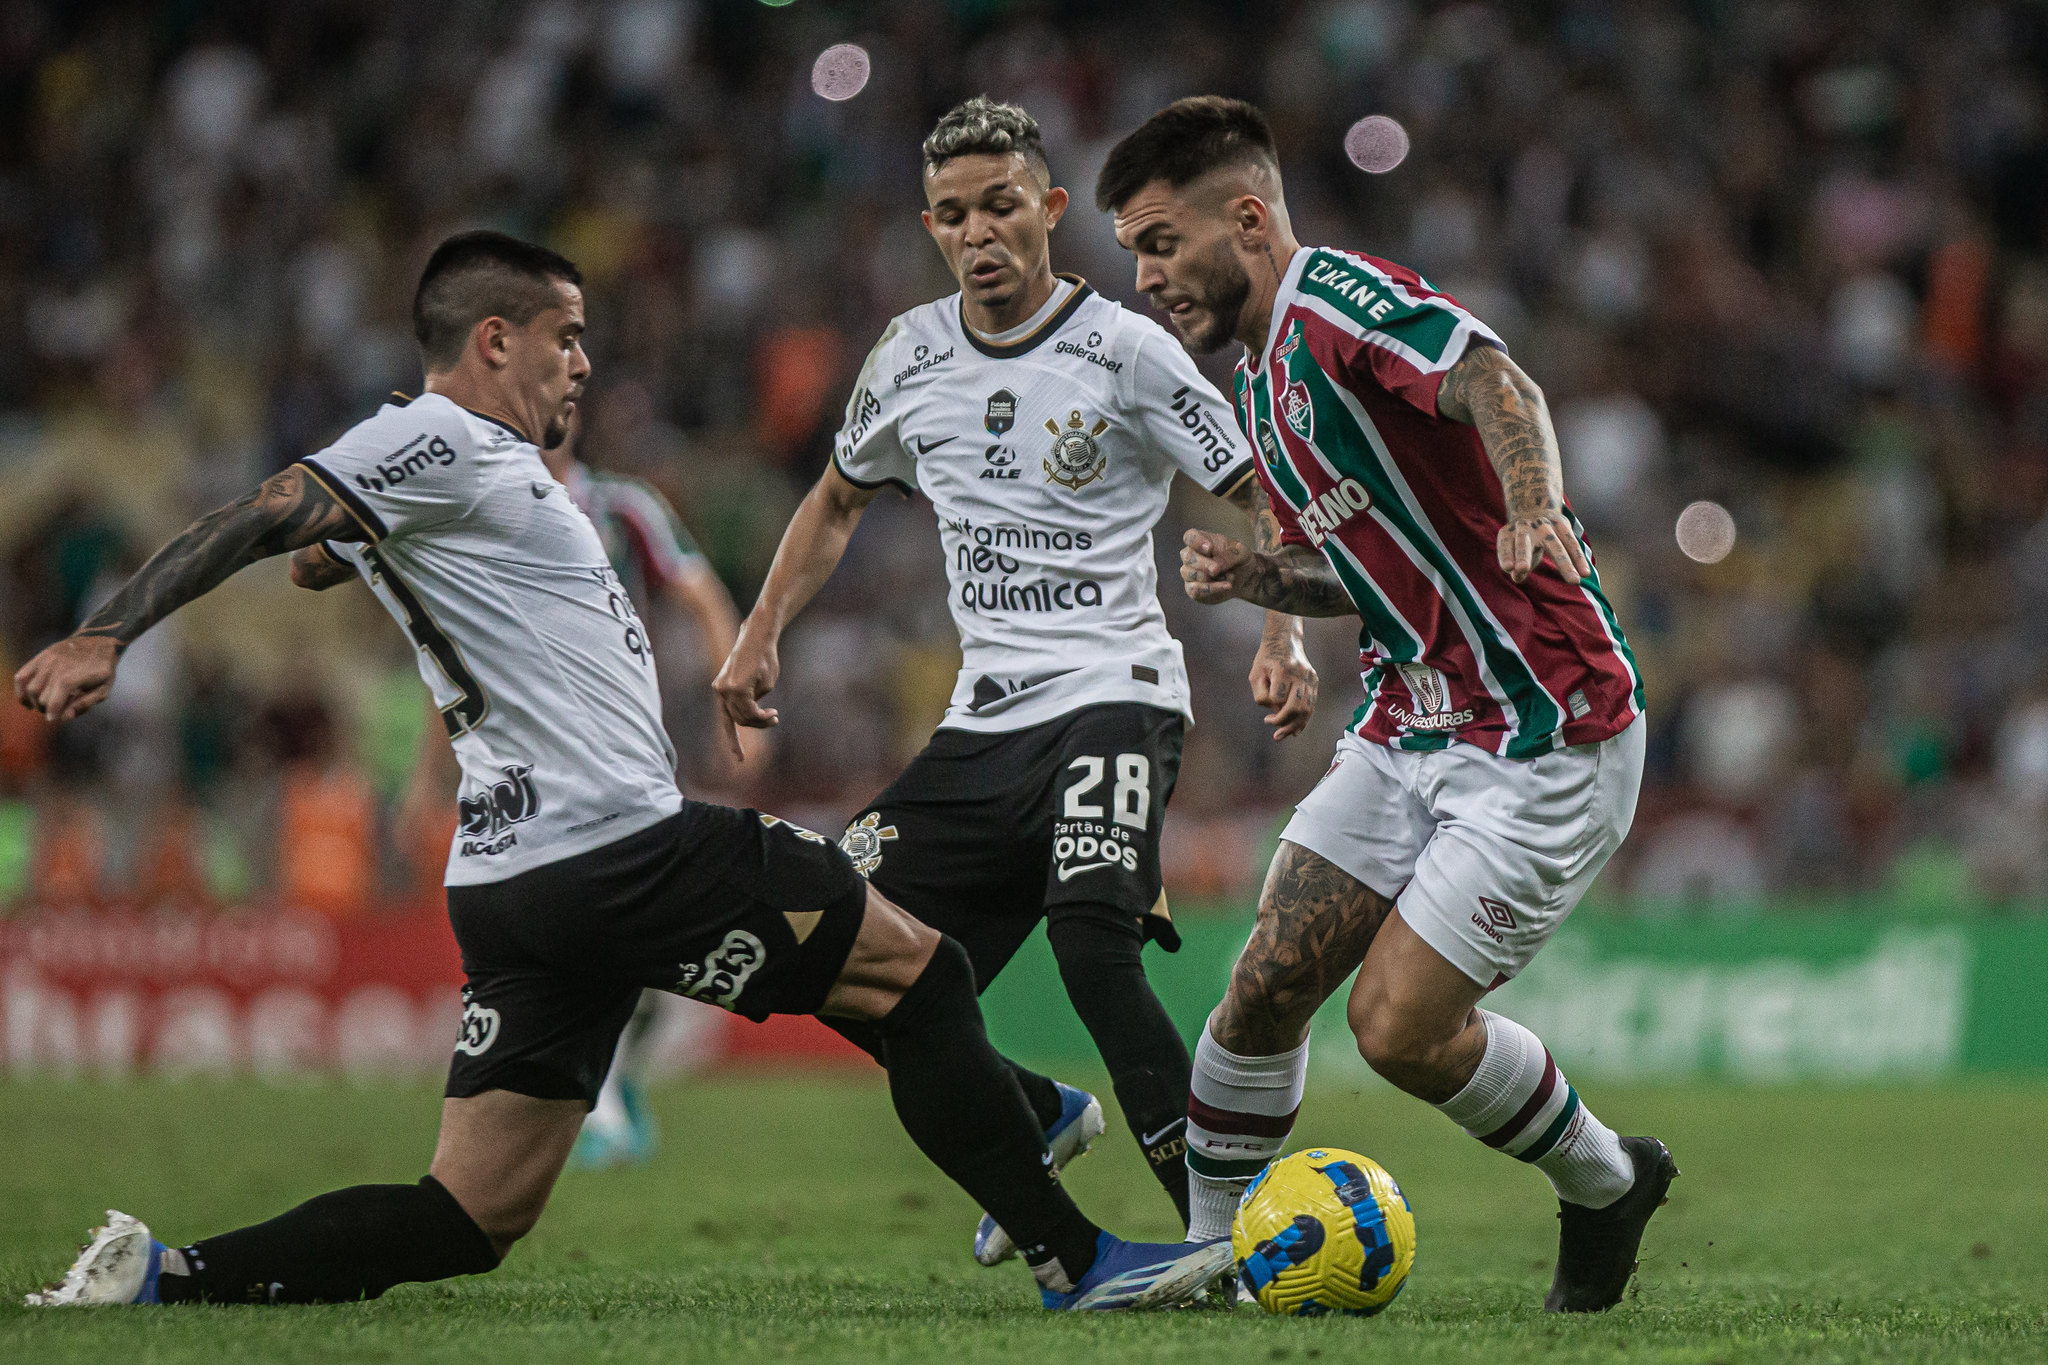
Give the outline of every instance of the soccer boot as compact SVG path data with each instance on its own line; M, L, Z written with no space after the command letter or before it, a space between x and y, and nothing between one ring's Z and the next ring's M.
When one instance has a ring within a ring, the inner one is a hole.
M1100 1102L1090 1093L1055 1081L1062 1100L1062 1109L1058 1120L1045 1134L1053 1171L1058 1172L1074 1159L1088 1151L1094 1140L1105 1131L1105 1121ZM973 1247L974 1260L985 1266L995 1266L1012 1257L1016 1250L1013 1242L991 1216L983 1213L976 1231Z
M1595 1209L1560 1201L1559 1253L1552 1286L1544 1302L1545 1312L1601 1312L1618 1303L1637 1265L1637 1255L1646 1225L1655 1210L1667 1201L1669 1185L1680 1173L1664 1143L1652 1137L1623 1137L1619 1141L1635 1167L1635 1180L1629 1191L1607 1207Z
M570 1154L569 1167L576 1170L598 1170L646 1162L658 1146L658 1132L639 1087L631 1081L621 1078L618 1084L620 1104L617 1108L602 1105L588 1115Z
M1095 1262L1080 1280L1064 1291L1046 1285L1043 1280L1059 1276L1057 1261L1033 1269L1041 1281L1041 1297L1044 1308L1059 1311L1139 1310L1177 1308L1194 1302L1229 1266L1234 1258L1229 1237L1198 1243L1184 1242L1156 1244L1125 1242L1105 1232L1099 1234Z
M106 1225L93 1229L89 1240L61 1281L25 1296L25 1306L36 1307L118 1304L157 1304L157 1287L165 1245L155 1240L144 1223L124 1213L108 1209Z

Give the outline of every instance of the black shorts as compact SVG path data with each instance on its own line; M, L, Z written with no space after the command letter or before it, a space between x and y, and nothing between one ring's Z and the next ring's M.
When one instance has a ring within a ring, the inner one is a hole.
M826 838L760 812L688 801L679 813L610 844L495 883L448 888L449 913L466 975L463 1022L449 1071L446 1095L461 1098L497 1088L538 1098L594 1101L643 986L704 1000L752 1019L817 1012L843 967L863 918L867 888L845 855Z
M966 942L984 987L1041 917L1068 905L1106 905L1137 920L1170 949L1179 946L1162 902L1158 839L1180 764L1185 721L1177 713L1138 703L1101 703L1028 729L992 734L943 728L885 791L851 823L840 845L881 893L920 919Z

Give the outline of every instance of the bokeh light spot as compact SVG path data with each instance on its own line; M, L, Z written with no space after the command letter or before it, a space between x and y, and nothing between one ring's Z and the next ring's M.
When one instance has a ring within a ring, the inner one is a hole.
M1359 168L1370 173L1382 174L1392 171L1404 160L1410 149L1409 136L1401 124L1390 116L1374 114L1360 119L1347 131L1344 144L1347 157Z
M857 95L867 84L871 70L869 54L859 45L849 43L830 46L816 59L811 72L812 87L817 94L829 100L844 101Z
M1676 525L1676 538L1681 551L1695 561L1708 564L1719 562L1730 553L1736 540L1737 532L1733 516L1718 503L1702 500L1688 505L1679 515Z

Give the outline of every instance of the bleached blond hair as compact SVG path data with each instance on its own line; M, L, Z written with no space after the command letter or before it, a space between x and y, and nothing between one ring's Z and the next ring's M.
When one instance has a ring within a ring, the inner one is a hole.
M1022 107L977 96L958 104L943 116L922 144L924 174L934 174L948 161L959 156L1022 154L1042 185L1050 185L1050 173L1038 122Z

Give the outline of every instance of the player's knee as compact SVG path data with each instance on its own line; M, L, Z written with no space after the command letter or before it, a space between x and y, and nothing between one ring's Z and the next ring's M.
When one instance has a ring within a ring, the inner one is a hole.
M1347 1018L1360 1054L1378 1075L1410 1094L1432 1095L1441 1088L1439 1080L1446 1067L1445 1049L1450 1040L1436 1037L1407 1017L1384 996L1355 996L1347 1007Z
M907 989L897 992L890 1008L872 1019L877 1033L885 1037L916 1028L928 1015L958 1010L964 1002L968 1009L977 1009L974 969L965 948L950 936L930 931L936 941L916 978Z

